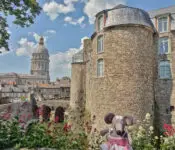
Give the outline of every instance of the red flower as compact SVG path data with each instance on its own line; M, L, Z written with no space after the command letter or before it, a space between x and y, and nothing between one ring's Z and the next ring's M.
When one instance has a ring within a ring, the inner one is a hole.
M50 128L50 127L52 123L53 122L49 122L48 124L48 128Z
M4 113L6 114L3 114L2 118L6 120L9 120L11 116L12 115L8 113Z
M41 107L37 110L39 111L39 115L42 116L43 116L43 108Z
M55 118L55 123L58 123L59 121L59 117L57 115Z
M48 118L50 118L50 112L48 115Z
M36 113L37 115L41 113L40 112L39 107L36 111Z
M19 123L24 123L24 121L20 119L19 118Z
M67 132L71 129L71 125L67 125L69 124L67 122L64 126L63 130L66 132Z
M165 130L171 131L173 128L171 125L165 124L163 125L165 126L163 126Z
M27 118L29 121L32 117L31 113L30 115L29 113Z
M175 133L175 129L172 125L164 124L163 129L164 127L165 132L164 133L165 136L173 136Z

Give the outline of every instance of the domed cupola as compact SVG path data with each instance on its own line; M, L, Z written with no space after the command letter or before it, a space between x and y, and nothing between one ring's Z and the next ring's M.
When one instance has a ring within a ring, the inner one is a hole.
M47 81L51 80L50 79L49 74L49 55L48 50L45 46L44 43L44 39L45 38L41 37L38 45L36 48L35 52L32 54L31 65L31 73L32 75L45 76Z
M35 52L33 53L41 53L48 54L48 50L45 46L44 43L44 39L45 38L41 37L38 45Z

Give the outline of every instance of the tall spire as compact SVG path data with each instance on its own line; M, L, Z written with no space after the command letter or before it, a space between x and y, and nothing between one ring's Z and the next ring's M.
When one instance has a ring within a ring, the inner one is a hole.
M44 45L44 39L41 35L39 43L40 45Z

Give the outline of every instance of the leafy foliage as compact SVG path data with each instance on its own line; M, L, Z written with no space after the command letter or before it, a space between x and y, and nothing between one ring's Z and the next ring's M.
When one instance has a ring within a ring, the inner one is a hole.
M15 19L14 19L13 23L22 27L27 27L34 23L34 20L37 15L39 15L41 8L36 0L0 0L0 48L4 47L5 49L9 50L8 43L9 38L10 36L7 30L8 27L7 20L6 20L9 15L14 16Z
M0 134L0 149L2 149L14 147L15 149L26 148L32 149L33 148L43 148L41 147L49 148L53 148L63 150L68 150L72 149L85 150L87 146L87 144L86 135L82 132L75 134L71 132L70 128L71 127L66 124L68 123L59 123L59 124L52 121L45 123L36 122L28 126L28 130L24 133L20 128L19 124L17 120L14 119L10 121L0 121L0 129L1 127Z

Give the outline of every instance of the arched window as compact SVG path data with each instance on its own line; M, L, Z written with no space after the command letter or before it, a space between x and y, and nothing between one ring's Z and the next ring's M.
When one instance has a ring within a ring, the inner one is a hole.
M97 76L99 77L103 77L104 75L104 63L103 59L99 59L97 62Z
M97 26L98 24L98 31L101 31L103 29L104 23L103 15L102 14L99 18L98 16Z
M97 40L97 52L100 53L104 51L103 46L103 35L102 35L98 37Z
M171 73L170 62L168 61L161 61L159 65L159 78L162 79L170 79L171 77Z

